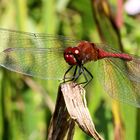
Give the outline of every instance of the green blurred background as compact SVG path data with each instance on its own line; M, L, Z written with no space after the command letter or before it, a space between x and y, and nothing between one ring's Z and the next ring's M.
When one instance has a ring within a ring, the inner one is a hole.
M79 40L89 40L93 42L105 42L116 48L123 50L126 52L139 55L140 31L140 24L139 15L132 16L128 16L124 9L122 0L92 0L27 0L0 0L0 27L4 28L20 30L21 31L36 32L54 34L59 34L72 37ZM57 89L59 85L59 81L48 81L31 78L33 79L27 78L22 75L0 68L0 140L43 140L47 139L47 131L56 100L57 93ZM97 131L107 140L139 140L140 136L139 132L140 128L140 113L139 109L129 105L120 103L113 100L106 94L103 88L98 81L96 68L91 70L95 79L86 87L86 95L90 112ZM74 137L75 140L88 140L92 139L79 129L77 126ZM0 48L1 52L3 48Z

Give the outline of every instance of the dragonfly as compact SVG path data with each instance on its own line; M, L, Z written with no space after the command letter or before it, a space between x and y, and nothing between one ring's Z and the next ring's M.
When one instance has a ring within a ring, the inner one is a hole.
M44 79L62 80L66 83L69 79L75 81L82 75L84 76L86 84L90 82L93 78L93 76L86 66L86 64L93 63L98 63L98 72L97 70L98 77L105 89L108 94L113 98L135 106L136 107L140 107L140 57L125 53L110 47L108 45L101 43L95 43L87 41L81 41L59 35L55 36L53 35L22 32L6 29L0 29L0 40L1 48L7 48L0 52L0 66L1 66L9 70L13 71L27 75L36 77Z

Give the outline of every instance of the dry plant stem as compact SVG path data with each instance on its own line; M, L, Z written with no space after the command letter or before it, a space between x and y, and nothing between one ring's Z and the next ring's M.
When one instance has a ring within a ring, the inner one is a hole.
M89 112L86 103L85 95L85 91L82 87L82 86L76 84L76 83L70 82L72 83L65 83L61 85L62 94L63 94L66 106L71 118L74 120L85 133L97 140L103 140L103 138L99 135L95 129L95 127L93 123Z
M51 120L48 132L48 140L62 140L64 139L71 140L73 139L74 129L75 124L73 120L70 117L66 108L66 107L62 93L60 87L59 87L57 100L54 113Z

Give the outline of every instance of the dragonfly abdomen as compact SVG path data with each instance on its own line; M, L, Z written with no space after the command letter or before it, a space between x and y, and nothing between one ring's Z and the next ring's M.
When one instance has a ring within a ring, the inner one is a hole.
M133 60L131 59L133 58L129 55L124 53L117 53L107 52L102 49L98 49L98 59L101 59L110 57L123 59L129 61Z

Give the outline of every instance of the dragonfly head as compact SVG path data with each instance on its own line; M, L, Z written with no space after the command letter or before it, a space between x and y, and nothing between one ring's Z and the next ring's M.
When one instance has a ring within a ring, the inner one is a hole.
M78 47L69 47L65 49L64 53L64 57L66 61L69 65L75 65L79 64L78 59L80 55L80 51Z

